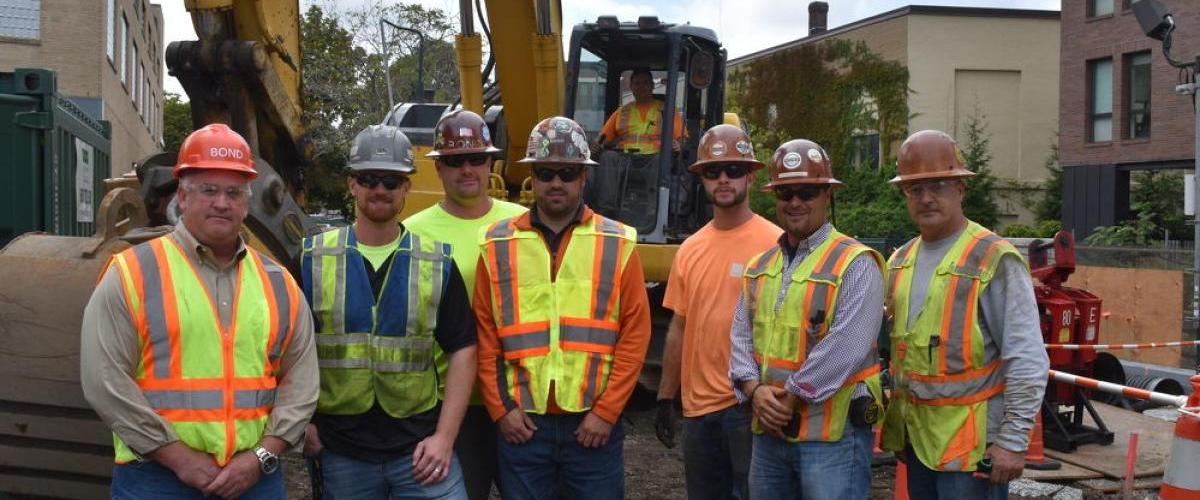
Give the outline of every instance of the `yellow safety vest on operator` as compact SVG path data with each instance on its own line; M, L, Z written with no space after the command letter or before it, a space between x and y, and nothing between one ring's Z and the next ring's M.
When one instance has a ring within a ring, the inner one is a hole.
M394 418L403 418L429 410L437 404L439 374L434 365L435 331L439 305L445 293L453 263L450 246L409 232L403 235L394 253L377 302L351 227L344 227L304 239L301 263L304 293L309 299L316 321L316 343L320 373L320 391L316 412L333 415L355 415L367 412L377 400L384 411Z
M251 248L237 264L235 299L229 326L222 324L215 302L191 260L170 234L135 246L114 256L110 263L119 273L128 311L139 336L141 348L133 378L152 408L169 423L185 446L212 455L222 467L235 453L255 447L261 439L275 400L276 378L282 353L291 339L299 307L300 291L286 270ZM125 464L139 457L114 434L115 462Z
M502 351L503 368L497 375L501 400L507 410L519 407L526 412L546 414L550 387L554 387L554 399L559 408L569 412L587 412L606 387L620 330L620 287L622 273L636 245L636 229L595 214L576 226L560 257L561 264L555 277L551 278L552 260L546 245L537 231L517 228L513 218L497 222L482 233L481 252L489 276L493 314Z
M655 99L643 117L638 111L636 102L621 107L618 117L617 128L618 134L623 134L617 148L623 151L630 150L635 150L642 154L658 154L661 136L661 123L663 119L663 104Z
M791 283L783 299L777 300L782 287L785 256L781 247L777 245L748 261L743 280L743 292L753 326L754 358L759 366L762 383L782 388L791 375L802 367L808 354L827 333L834 320L838 293L845 271L856 257L865 253L871 256L882 273L883 259L876 251L835 230L798 264L791 277ZM820 404L810 405L802 401L796 409L793 422L785 432L788 442L841 440L848 414L851 398L858 383L865 382L875 401L882 401L877 350L872 349L863 355L856 370L830 398ZM762 433L758 420L753 419L752 431Z
M889 261L888 305L894 316L891 334L892 354L891 373L896 387L884 424L883 448L901 451L906 441L911 443L916 455L927 468L943 471L974 471L985 450L987 426L987 399L1004 391L1003 369L998 354L989 355L984 348L984 338L979 322L978 300L992 279L1003 256L1009 254L1021 256L1012 245L976 223L970 221L930 278L926 297L919 314L909 327L909 297L920 241L916 237L896 251Z

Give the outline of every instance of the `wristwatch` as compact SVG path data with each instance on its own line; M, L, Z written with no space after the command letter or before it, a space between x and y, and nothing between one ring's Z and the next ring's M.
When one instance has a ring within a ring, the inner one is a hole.
M272 474L278 469L279 465L278 456L271 452L264 447L260 445L253 450L260 463L260 470L265 474Z

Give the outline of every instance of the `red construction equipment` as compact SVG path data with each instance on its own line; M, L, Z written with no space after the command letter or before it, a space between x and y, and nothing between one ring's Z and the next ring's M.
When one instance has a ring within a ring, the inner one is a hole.
M1197 474L1197 466L1200 462L1200 374L1190 378L1192 392L1176 423L1175 434L1159 494L1161 499L1168 500L1195 499L1200 498L1200 474Z

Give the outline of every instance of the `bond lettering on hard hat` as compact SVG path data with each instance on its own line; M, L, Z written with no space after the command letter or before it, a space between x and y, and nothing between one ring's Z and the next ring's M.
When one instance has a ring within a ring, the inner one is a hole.
M740 128L730 124L721 124L711 128L701 137L698 148L698 160L687 168L690 172L698 174L706 164L715 163L738 163L748 165L752 171L763 168L763 163L755 159L751 140L746 132Z
M838 188L844 184L833 177L831 161L828 155L821 146L814 142L804 139L794 139L779 146L773 155L769 166L770 180L762 189L767 192L776 186L790 184L810 184L827 185Z
M173 174L177 178L193 170L223 170L235 172L245 175L252 179L257 177L251 150L244 138L224 124L216 123L205 126L191 133L184 141L180 148Z
M479 115L471 111L463 109L459 109L451 112L442 117L435 126L434 131L435 141L433 151L427 153L425 157L434 158L443 156L475 154L495 154L502 151L493 146L487 124Z

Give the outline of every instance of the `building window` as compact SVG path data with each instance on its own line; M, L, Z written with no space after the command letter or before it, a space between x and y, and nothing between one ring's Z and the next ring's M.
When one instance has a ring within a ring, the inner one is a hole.
M1089 61L1089 84L1089 142L1106 142L1112 140L1112 96L1113 70L1111 58Z
M0 3L0 38L35 41L40 40L40 14L41 0L6 0Z
M1096 17L1109 15L1113 15L1113 0L1088 0L1088 17Z
M857 166L865 166L874 169L878 169L880 162L880 136L878 132L871 132L852 137L852 141L850 153L850 164Z
M1151 94L1150 90L1151 80L1151 56L1149 51L1129 55L1126 57L1127 77L1125 88L1128 113L1128 129L1127 137L1131 139L1150 137L1151 128Z
M141 78L138 71L140 66L139 49L135 41L132 45L132 50L130 56L131 76L129 84L131 97L136 109L138 102Z
M128 43L128 31L129 24L126 16L123 12L122 17L122 25L120 41L120 55L119 60L115 62L120 66L120 78L122 83L126 83L127 81L128 64L126 54Z
M114 0L107 0L107 13L108 15L106 25L107 42L106 49L106 54L109 62L114 63L116 40L116 16Z

